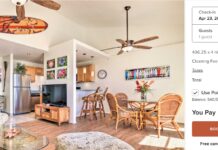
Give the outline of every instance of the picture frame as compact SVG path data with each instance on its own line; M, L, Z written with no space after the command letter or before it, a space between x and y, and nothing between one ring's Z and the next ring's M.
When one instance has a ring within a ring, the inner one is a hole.
M51 60L47 60L47 69L54 69L55 67L55 59L49 59Z
M66 79L67 77L68 72L67 74L67 68L61 68L63 69L58 69L57 74L57 79Z
M125 70L125 79L128 80L147 79L145 78L165 78L170 77L170 66L160 66L156 67L152 67L144 68L135 69Z
M51 71L47 71L46 78L47 76L47 80L51 80L55 79L55 70L49 70Z
M68 63L67 56L62 56L64 57L59 57L57 60L57 67L66 67Z

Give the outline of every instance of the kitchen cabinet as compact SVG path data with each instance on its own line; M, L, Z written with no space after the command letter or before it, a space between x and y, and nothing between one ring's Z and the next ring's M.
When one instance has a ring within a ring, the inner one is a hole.
M24 67L26 68L26 74L31 76L31 82L35 82L35 77L36 75L43 76L43 72L44 72L43 68L28 66Z
M95 80L95 65L91 64L92 65L81 66L77 68L77 82L94 82Z
M44 74L44 72L43 68L41 68L37 67L36 69L35 67L35 74L41 76L45 75Z
M31 76L31 82L34 82L35 80L35 72L36 74L35 69L34 67L26 66L26 74Z
M87 67L86 65L86 70L85 81L87 82L91 82L95 81L95 66L93 65L88 65Z
M78 67L77 70L77 82L84 82L85 81L84 76L83 69L85 68L81 67Z

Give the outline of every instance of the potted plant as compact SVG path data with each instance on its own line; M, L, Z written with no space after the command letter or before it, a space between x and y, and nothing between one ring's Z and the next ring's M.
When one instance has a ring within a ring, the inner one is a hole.
M145 82L146 81L141 81L137 80L136 83L136 91L141 93L141 98L142 100L146 100L147 98L147 93L150 89L150 87L154 82L154 80L147 81Z
M15 73L20 74L25 74L26 73L26 69L24 64L18 63L17 64L17 65L15 69Z

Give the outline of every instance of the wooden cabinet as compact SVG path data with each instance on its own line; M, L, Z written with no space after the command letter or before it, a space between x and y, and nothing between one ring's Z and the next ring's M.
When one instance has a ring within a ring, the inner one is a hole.
M26 74L27 74L31 76L31 82L34 82L35 80L35 72L36 74L35 69L34 67L26 66Z
M60 127L61 123L65 122L69 122L70 116L70 108L68 107L61 107L47 106L44 104L39 104L35 105L35 117L38 118L47 120L55 122L57 122Z
M87 66L86 67L86 72L85 81L87 82L91 82L95 81L95 66L93 65L89 65Z
M45 75L44 74L44 72L43 68L41 68L37 67L36 69L35 67L35 74L41 76Z
M95 80L95 65L91 64L91 65L82 66L77 68L77 82L94 82Z
M77 82L84 82L85 80L83 71L84 69L84 67L78 67L77 70Z
M43 76L44 72L43 68L36 67L26 66L26 74L27 74L31 76L31 82L35 82L35 77L36 75Z

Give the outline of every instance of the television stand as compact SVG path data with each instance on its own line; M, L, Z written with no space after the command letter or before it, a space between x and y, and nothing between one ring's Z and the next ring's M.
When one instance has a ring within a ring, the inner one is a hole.
M35 107L35 118L48 120L54 122L58 123L59 127L61 124L61 123L65 122L69 122L70 116L70 108L68 107L62 107L48 106L44 104L36 104Z

